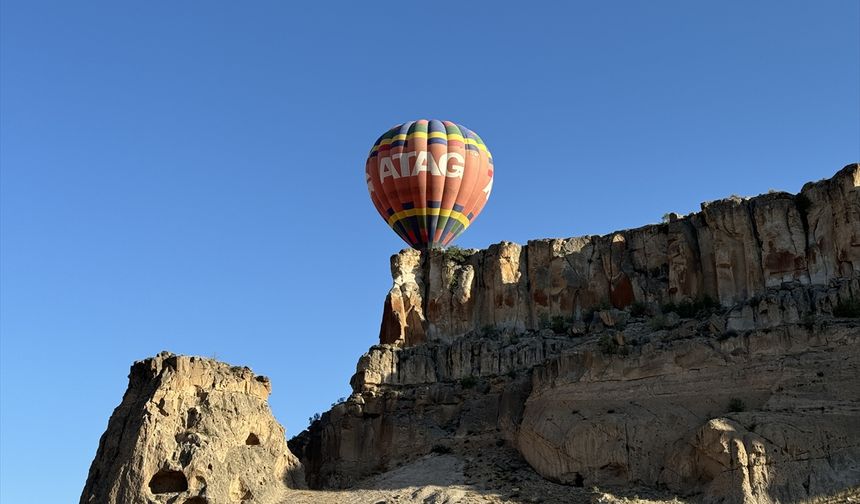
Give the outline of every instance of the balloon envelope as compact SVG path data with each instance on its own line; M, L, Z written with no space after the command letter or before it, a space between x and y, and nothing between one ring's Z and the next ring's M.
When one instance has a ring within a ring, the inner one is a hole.
M392 229L413 248L423 249L447 246L472 223L482 210L489 197L493 182L493 163L491 154L479 136L463 126L448 121L418 120L396 126L380 136L371 150L366 163L366 179L371 198L378 212Z

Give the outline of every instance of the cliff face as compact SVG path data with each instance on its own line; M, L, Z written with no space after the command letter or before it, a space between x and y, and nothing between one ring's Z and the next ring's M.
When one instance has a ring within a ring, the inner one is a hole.
M540 475L573 486L645 484L702 496L706 501L763 503L819 497L860 483L860 360L860 306L860 167L851 164L828 180L807 184L798 195L781 193L702 204L702 212L661 224L594 237L533 241L524 246L505 242L479 251L422 254L410 249L392 258L393 286L385 302L379 344L361 358L352 381L353 395L289 443L303 461L311 486L342 486L434 450L482 450L505 444L514 447Z
M80 502L104 504L183 503L191 504L256 502L265 503L280 502L287 488L305 487L304 476L299 461L287 449L284 428L273 418L267 402L271 389L267 378L254 375L248 368L231 366L213 360L163 353L133 364L129 377L129 386L120 405L116 408L100 441Z
M537 330L555 317L581 319L590 309L603 305L625 308L636 302L679 302L709 297L728 307L793 283L802 286L823 286L852 277L860 267L860 172L857 164L847 166L830 179L805 185L799 194L773 193L749 199L731 198L703 204L700 212L665 223L598 236L531 241L525 246L504 242L459 258L436 252L425 258L416 250L407 250L392 259L393 287L386 299L379 343L409 346L427 341L450 342L468 332L486 326L524 330ZM797 313L781 311L738 315L732 326L738 329L773 326L797 320Z

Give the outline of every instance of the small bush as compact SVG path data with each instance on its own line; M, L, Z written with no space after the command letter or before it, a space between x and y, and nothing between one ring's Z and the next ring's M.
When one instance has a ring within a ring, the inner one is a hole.
M561 316L553 316L550 322L549 327L553 332L557 334L561 334L565 333L570 326L571 321Z
M605 335L600 338L597 344L599 350L605 355L613 355L619 352L619 346L615 339L609 335Z
M583 317L583 321L587 323L591 323L594 319L596 315L599 311L612 309L612 306L608 302L604 301L599 304L590 308L589 310L584 313Z
M634 301L629 307L630 314L634 317L640 317L644 316L647 312L647 305L640 301Z
M734 330L727 330L720 334L717 338L718 341L722 341L726 340L730 338L737 337L738 333Z
M742 412L746 410L746 406L743 400L737 397L729 399L728 410L730 412Z
M586 324L590 324L593 320L598 310L594 309L589 310L583 314L582 319Z
M450 447L442 445L434 445L431 449L431 453L438 454L448 454L452 451Z
M840 300L834 308L833 313L834 317L847 318L860 318L860 300L859 300L853 298L846 301Z
M668 323L666 317L661 314L653 317L648 320L647 324L649 328L653 331L661 330L666 327Z
M494 338L492 339L498 338L501 333L495 326L491 325L485 325L481 330L481 336L489 338Z
M469 257L466 253L465 250L457 246L451 246L443 250L443 257L448 260L461 265L465 263Z
M477 380L476 378L472 376L467 376L469 377L465 377L460 380L460 384L462 388L467 389L473 388L477 384Z
M515 369L511 369L507 374L507 376L511 379L515 379L517 375L517 370Z
M709 296L706 295L694 300L686 300L679 303L670 302L662 305L661 310L664 313L674 312L683 318L703 318L709 315L715 311L720 307L719 303Z

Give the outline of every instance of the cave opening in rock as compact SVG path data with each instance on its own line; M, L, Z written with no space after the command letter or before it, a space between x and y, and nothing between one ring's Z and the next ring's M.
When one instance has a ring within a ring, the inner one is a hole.
M164 469L157 472L151 479L149 483L150 490L153 494L176 493L188 490L188 482L186 477L181 471L167 470Z
M245 442L246 445L260 445L260 441L257 435L253 433L250 433Z

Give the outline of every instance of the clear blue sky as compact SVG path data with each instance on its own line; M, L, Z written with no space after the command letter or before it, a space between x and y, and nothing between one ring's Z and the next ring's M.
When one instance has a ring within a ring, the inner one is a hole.
M804 181L826 177L860 157L860 5L856 0L804 1L516 2L462 2L455 7L417 2L56 2L2 1L1 195L0 372L0 499L5 503L76 502L108 416L121 400L130 363L163 350L211 356L250 367L273 380L272 408L291 436L304 428L308 417L349 392L348 380L360 355L377 339L383 299L390 285L388 257L404 246L374 212L364 184L364 159L375 137L396 123L419 118L451 119L480 133L494 154L496 175L493 195L482 215L457 243L480 248L499 241L595 234L656 222L665 211L690 212L703 201L733 194L754 195L772 188L797 191Z

